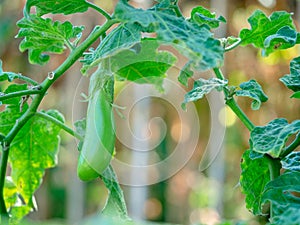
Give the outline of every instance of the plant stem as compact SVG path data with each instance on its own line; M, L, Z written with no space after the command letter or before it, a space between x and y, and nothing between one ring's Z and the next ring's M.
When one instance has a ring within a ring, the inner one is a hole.
M268 162L268 166L270 174L270 179L271 181L275 179L280 176L280 172L281 166L280 159L275 159L270 156L267 154L265 154L264 157ZM273 216L273 205L271 201L270 203L270 218L274 217Z
M90 7L94 9L104 16L107 20L111 20L112 19L110 15L104 10L96 5L90 2L86 2L89 6Z
M75 131L57 119L45 113L41 112L36 112L36 114L34 114L49 121L60 127L60 128L64 130L71 135L82 141L83 141L83 137Z
M300 133L298 133L298 134L294 140L290 145L286 147L283 153L280 157L280 158L284 158L285 157L298 147L300 144Z
M0 95L0 101L6 100L12 98L23 96L32 95L41 93L41 90L36 89L32 89L30 90L24 90L16 92L5 94Z
M8 156L8 149L5 149L3 145L2 144L3 149L2 150L0 169L0 176L1 178L4 177L4 180L1 179L0 186L0 196L1 194L0 201L0 216L3 217L8 217L7 209L6 208L4 198L4 187L5 181L6 171ZM6 218L2 218L0 219L4 219Z
M177 17L183 17L182 13L178 5L177 6L177 2L176 5L170 6L170 8L174 9L175 13L176 13Z
M234 43L233 44L229 46L224 49L225 52L229 51L237 47L241 44L242 40L240 39Z
M22 80L34 86L38 86L39 83L32 79L26 76L21 75L23 74L18 74L18 75L17 79Z
M54 72L54 77L51 79L47 78L42 82L41 86L40 93L35 96L30 106L27 110L18 120L10 131L6 136L3 141L3 153L1 159L1 165L0 184L4 184L5 180L5 176L9 152L9 148L10 144L23 126L26 124L29 119L35 115L36 111L48 89L51 85L71 67L82 55L87 48L93 43L114 24L120 22L117 20L108 20L103 26L95 28L87 38L75 49L71 53L68 57ZM4 198L3 193L4 189L4 185L0 185L0 202L4 202ZM7 212L5 208L2 208L0 213L7 216Z
M226 103L231 109L238 117L243 123L247 128L250 132L251 131L255 128L255 126L252 122L247 116L244 112L239 106L236 102L233 97L226 99Z
M229 96L228 90L227 89L223 89L226 101L226 105L228 105L231 109L239 118L247 128L250 132L251 131L253 130L255 126L247 116L244 112L238 105L232 96ZM225 78L223 74L219 68L214 68L213 70L215 74L218 79L225 80Z

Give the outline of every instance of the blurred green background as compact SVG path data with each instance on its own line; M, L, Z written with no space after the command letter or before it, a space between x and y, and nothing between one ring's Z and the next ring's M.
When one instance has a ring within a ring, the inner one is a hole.
M226 107L220 109L220 113L226 112L226 124L220 120L220 126L226 126L226 135L222 152L206 170L200 172L198 167L208 142L210 130L210 110L207 98L195 103L198 112L201 129L197 148L192 157L184 167L172 177L159 183L143 187L122 186L125 194L130 215L134 218L144 220L185 224L216 224L222 220L245 221L249 224L264 224L264 218L254 218L245 208L244 197L241 193L238 185L240 170L240 158L243 152L248 146L249 132ZM107 193L106 189L100 180L88 183L84 183L78 180L76 173L76 166L78 154L76 146L76 140L62 132L62 142L57 167L47 171L42 185L35 195L39 211L30 213L29 218L35 221L57 221L58 223L73 224L88 216L96 214L100 211L104 204ZM226 54L223 72L229 80L231 85L237 85L252 78L257 80L263 87L264 91L269 97L269 101L263 105L259 111L250 111L250 100L242 98L237 101L256 125L263 125L276 117L286 117L290 121L299 118L300 113L299 100L289 99L291 93L278 79L285 74L289 73L289 61L300 54L299 47L277 52L266 58L262 58L257 50L250 47L240 47ZM220 37L229 36L237 36L240 29L249 27L247 19L255 9L262 9L267 15L276 10L284 10L294 13L293 17L297 26L300 16L300 1L292 0L179 0L180 6L184 15L188 16L192 8L198 5L206 7L225 17L228 23L216 30L216 36ZM63 61L67 54L53 56L49 64L43 67L30 65L27 59L27 54L18 52L19 40L14 38L18 31L16 23L22 16L22 9L25 1L15 0L1 0L0 5L0 56L5 71L20 72L37 80L41 81L55 68ZM80 92L87 92L88 78L82 78L79 71L81 65L77 62L63 79L58 80L49 92L42 104L41 109L57 108L65 115L67 123L71 126L75 120L84 117L86 105L80 96ZM163 103L153 99L147 103L150 117L158 116L164 119L168 129L168 133L156 150L163 159L170 149L174 144L177 135L171 132L177 117L170 108ZM64 17L57 15L55 19L63 20L67 19L78 25L85 25L84 37L91 30L93 26L103 22L101 17L91 10L85 15L80 14ZM112 12L116 2L111 0L95 0L94 2L108 11ZM130 151L126 151L124 146L119 140L116 145L117 157L122 158L130 157ZM129 1L139 7L149 7L154 3L149 0ZM196 74L196 78L208 76L210 74ZM155 115L162 107L166 111Z

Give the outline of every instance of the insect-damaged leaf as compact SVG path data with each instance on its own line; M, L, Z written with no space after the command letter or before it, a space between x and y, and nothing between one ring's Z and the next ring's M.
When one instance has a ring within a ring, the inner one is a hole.
M272 13L268 18L261 10L256 10L247 21L251 24L251 29L242 29L239 35L241 39L241 45L245 45L252 44L256 47L262 49L262 55L267 56L278 49L286 49L292 47L296 44L297 40L297 32L293 23L292 19L291 14L284 11L279 11Z
M50 58L49 53L61 54L65 50L66 46L71 44L70 39L79 38L83 29L83 27L74 26L68 21L62 23L58 21L53 22L50 18L43 19L39 17L34 14L30 14L29 16L22 19L16 24L20 27L20 29L16 37L19 38L24 38L21 42L19 47L21 52L28 50L29 54L29 59L30 63L43 65L48 62Z

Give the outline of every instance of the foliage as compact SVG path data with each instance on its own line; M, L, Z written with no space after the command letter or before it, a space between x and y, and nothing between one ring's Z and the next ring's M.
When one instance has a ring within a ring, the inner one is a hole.
M92 67L101 65L102 69L116 80L152 84L163 92L163 81L169 68L176 62L176 58L171 52L159 50L161 45L171 46L188 59L178 77L179 82L186 86L195 71L212 70L216 77L195 80L193 87L182 100L184 109L188 102L196 101L214 90L223 91L226 103L250 131L249 150L245 151L242 158L240 183L242 191L245 195L246 206L253 214L267 216L272 224L299 224L300 192L299 152L295 151L300 143L300 119L289 122L283 118L274 119L264 126L255 126L235 101L235 97L248 97L252 99L251 109L256 110L269 99L258 82L252 79L239 85L239 87L230 86L220 69L224 62L224 54L240 46L252 45L262 51L262 55L266 56L278 50L290 48L299 43L299 34L296 29L290 13L282 11L273 13L268 17L260 10L255 11L248 20L251 29L242 29L238 37L230 37L220 40L214 37L213 30L226 21L224 17L216 15L199 5L192 10L190 19L185 18L181 13L176 0L160 0L152 7L146 10L134 8L125 0L119 0L112 16L94 4L83 0L27 0L24 10L24 17L16 24L20 27L17 38L21 38L20 51L28 51L29 63L43 65L49 62L50 58L49 54L62 54L67 46L71 50L64 62L43 81L39 83L26 76L16 73L3 71L0 60L0 81L9 83L8 87L0 94L0 102L4 107L0 114L0 132L1 154L0 183L0 206L1 222L16 224L35 207L34 193L39 187L46 169L57 165L59 142L59 133L62 129L80 140L78 149L81 149L85 139L85 119L75 122L76 132L65 125L63 115L53 108L46 111L38 110L40 104L50 87L81 57L82 72L85 76ZM108 166L100 176L109 191L107 203L98 221L106 220L103 215L114 218L106 224L135 224L128 216L123 194L112 167ZM69 22L56 21L41 16L48 14L62 14L66 15L85 12L90 8L96 10L108 20L96 27L85 40L81 40L81 34L84 30L84 26L75 26ZM279 79L295 93L290 97L300 98L300 57L291 60L290 73ZM89 101L98 89L108 90L104 83L108 77L99 75L99 83L94 84L96 90L90 92ZM100 44L94 49L87 49L101 37ZM8 163L12 170L10 176L5 177ZM153 38L142 37L144 32L153 34ZM18 79L22 82L11 83Z

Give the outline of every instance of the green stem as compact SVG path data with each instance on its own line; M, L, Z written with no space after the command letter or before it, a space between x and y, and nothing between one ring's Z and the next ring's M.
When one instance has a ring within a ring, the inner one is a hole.
M21 75L23 74L18 74L18 75L17 79L22 80L34 86L38 86L39 83L32 79L26 76Z
M275 159L270 156L267 154L263 155L268 162L268 166L270 174L270 179L271 181L275 179L280 176L280 172L281 166L280 159ZM274 217L273 216L273 205L274 204L270 203L270 218Z
M226 101L226 105L228 105L231 109L239 118L249 131L251 131L253 130L255 126L247 116L244 112L238 105L232 96L229 96L229 94L228 90L224 88L224 93ZM225 78L223 74L219 68L214 68L213 70L215 74L218 79L225 80Z
M300 144L300 133L298 133L298 134L294 140L290 145L286 147L283 153L280 157L280 158L284 158L285 157L297 148Z
M75 131L57 119L45 113L41 112L36 112L36 114L34 114L49 121L53 123L71 135L82 141L83 141L83 137Z
M71 67L82 55L87 48L93 43L114 24L120 22L116 20L108 20L103 26L95 28L87 38L75 49L71 53L65 61L53 72L54 76L50 79L46 78L41 85L41 89L39 94L34 97L30 106L27 110L18 120L10 131L6 136L3 141L3 152L6 152L2 156L1 160L1 164L0 185L5 183L5 176L9 151L9 147L11 143L22 127L26 124L29 119L35 115L36 111L48 89L51 85ZM3 197L4 186L2 185L0 187L0 201L4 202L4 195ZM2 208L0 213L6 216L7 212L6 209Z
M0 94L0 101L6 100L12 98L23 96L25 96L37 94L41 93L41 90L36 89L33 89L29 90L24 90L16 92L5 94L3 92L1 96Z
M252 122L247 116L244 112L239 106L233 98L233 97L226 99L226 103L231 109L238 117L247 128L250 132L251 131L255 128L255 126Z
M0 212L1 220L6 219L8 216L7 210L5 204L4 197L4 188L6 172L8 157L8 149L5 149L4 145L2 145L2 149L0 173L0 178L4 177L3 181L1 178L0 186L0 196L1 194L0 201Z
M97 11L104 16L107 20L111 20L112 19L110 15L106 11L94 4L90 2L86 2L89 6L90 7Z
M174 9L175 13L176 13L177 17L183 17L182 13L178 5L177 6L177 2L176 5L170 6L170 8Z
M242 40L240 38L238 41L229 46L224 49L225 52L229 51L237 47L241 44Z

